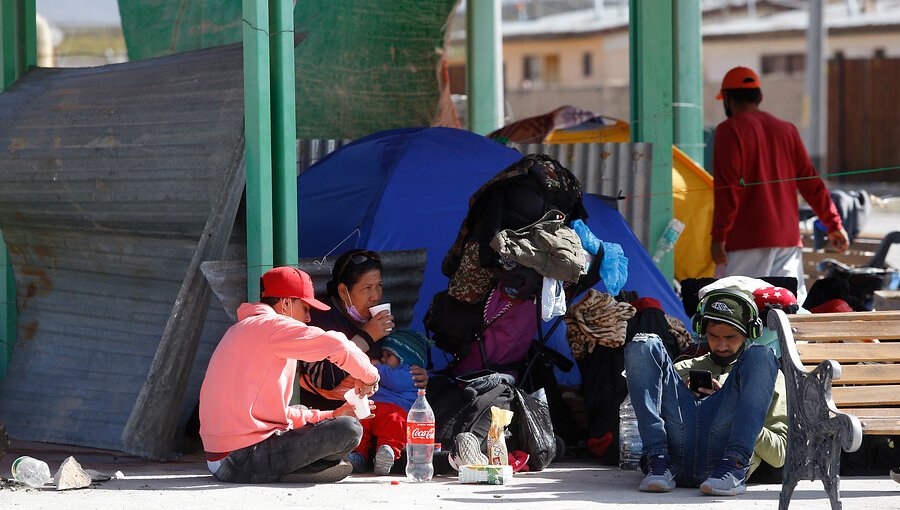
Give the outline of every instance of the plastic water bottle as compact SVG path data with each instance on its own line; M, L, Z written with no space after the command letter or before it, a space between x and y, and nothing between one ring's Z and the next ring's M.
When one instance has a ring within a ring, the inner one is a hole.
M619 467L623 470L630 470L634 471L639 469L643 448L641 437L638 429L637 420L629 396L626 396L620 407L619 456Z
M663 256L669 251L673 249L677 240L683 231L685 226L681 221L673 218L670 221L661 236L658 240L655 253L652 258L655 263L659 263Z
M425 397L426 393L424 389L419 389L417 398L410 409L407 419L407 443L406 447L407 461L406 471L407 479L412 482L425 482L431 480L434 472L433 465L433 459L435 436L435 419L433 411Z
M14 461L11 468L11 472L14 479L35 488L41 487L51 480L51 474L47 463L28 456L22 456Z

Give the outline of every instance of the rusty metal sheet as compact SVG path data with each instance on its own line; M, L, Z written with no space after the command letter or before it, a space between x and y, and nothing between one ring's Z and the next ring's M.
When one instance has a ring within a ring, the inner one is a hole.
M79 69L33 69L0 97L0 218L16 277L18 318L17 338L6 379L0 382L0 419L14 438L121 450L120 435L145 379L202 232L222 187L235 148L240 142L243 113L242 59L239 45L138 62ZM200 383L212 349L230 322L215 299L210 303L180 414L184 423L197 402Z

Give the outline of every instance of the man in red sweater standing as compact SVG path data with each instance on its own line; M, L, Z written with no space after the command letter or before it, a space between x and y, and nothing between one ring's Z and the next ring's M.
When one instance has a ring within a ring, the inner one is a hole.
M329 307L315 298L311 279L306 273L292 267L278 267L266 272L261 279L261 302L241 304L237 312L239 321L226 331L211 357L200 392L200 432L210 472L221 481L241 483L268 483L276 481L307 483L335 482L344 478L352 471L352 466L343 459L360 443L362 428L351 405L346 404L333 411L323 411L290 405L298 360L313 362L327 359L354 377L358 394L372 395L377 388L379 379L378 372L365 353L342 333L308 326L310 306L326 311Z
M718 98L722 100L727 119L715 129L713 164L715 183L711 254L716 266L716 276L788 276L798 278L797 299L801 304L806 294L804 281L799 220L798 191L826 226L830 244L838 251L846 251L849 241L840 218L826 188L812 164L796 128L791 124L759 109L762 96L759 78L752 69L736 66L725 75Z

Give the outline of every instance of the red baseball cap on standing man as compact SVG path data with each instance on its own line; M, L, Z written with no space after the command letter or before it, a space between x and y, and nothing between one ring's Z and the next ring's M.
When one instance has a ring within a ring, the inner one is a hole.
M300 299L312 307L326 312L330 307L315 298L313 285L310 276L306 273L296 268L288 266L272 268L261 276L263 290L262 297L286 298L295 298Z
M723 99L722 91L730 89L761 89L760 81L758 75L752 69L745 67L739 66L733 68L727 72L723 79L719 94L715 98L720 100Z

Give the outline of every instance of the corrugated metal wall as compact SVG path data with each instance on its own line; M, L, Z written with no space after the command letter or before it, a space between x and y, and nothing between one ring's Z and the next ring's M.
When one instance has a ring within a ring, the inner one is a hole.
M36 69L0 96L0 143L6 154L0 161L0 220L15 271L19 314L17 340L6 379L0 382L0 422L5 422L12 438L120 449L120 435L142 385L201 233L221 188L244 122L241 46L233 46L138 62L86 69ZM212 300L184 402L184 415L196 405L199 383L212 350L229 322L217 299Z
M645 143L582 143L580 144L517 144L511 145L524 154L535 153L548 154L570 170L581 182L585 192L616 197L624 195L625 199L618 202L618 209L637 237L646 249L649 245L649 219L652 166L652 145Z
M652 152L652 144L640 143L629 144L621 143L585 144L516 144L510 145L524 154L541 153L549 155L571 170L582 183L585 192L616 197L621 195L626 198L618 202L619 210L645 248L649 247L649 217ZM298 175L329 154L350 142L346 140L299 140L297 146Z

